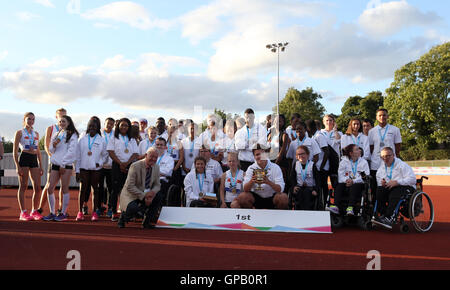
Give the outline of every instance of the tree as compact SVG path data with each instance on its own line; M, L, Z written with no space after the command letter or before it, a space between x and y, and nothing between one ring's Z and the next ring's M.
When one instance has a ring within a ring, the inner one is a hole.
M303 120L312 119L322 119L325 109L323 105L318 101L323 97L321 95L313 91L313 89L309 87L301 91L299 91L293 87L288 89L288 90L284 98L280 102L279 106L279 110L280 114L284 114L287 120L289 120L293 113L299 113ZM276 106L274 110L276 113Z
M450 138L449 109L448 95L450 90L450 41L441 45L433 47L429 52L425 54L416 61L408 63L396 71L394 80L386 91L387 95L384 102L384 106L389 110L390 123L400 128L402 135L403 142L409 146L415 146L425 149L429 149L436 146L437 144L448 143Z
M357 117L361 119L370 119L375 120L376 110L383 106L383 102L384 98L380 91L373 91L368 93L366 97L354 96L348 98L341 109L342 114L337 118L337 124L339 129L345 131L352 117Z

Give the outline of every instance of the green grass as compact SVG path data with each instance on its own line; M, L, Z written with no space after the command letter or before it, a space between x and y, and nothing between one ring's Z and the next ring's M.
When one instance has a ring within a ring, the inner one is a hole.
M410 165L412 167L450 167L450 160L430 160L428 161L406 161L406 163Z

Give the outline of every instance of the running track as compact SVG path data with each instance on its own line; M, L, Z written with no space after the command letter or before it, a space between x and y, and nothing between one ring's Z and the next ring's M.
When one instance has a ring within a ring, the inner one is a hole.
M333 234L311 234L277 233L210 230L164 229L142 230L139 223L129 223L125 229L119 229L116 224L105 218L95 223L90 221L89 217L83 222L75 222L77 198L77 191L71 191L70 220L62 223L41 221L25 222L18 221L17 189L1 189L0 196L0 269L47 269L64 270L70 260L66 256L69 250L78 250L81 257L81 270L98 269L195 270L333 270L365 270L368 263L367 252L376 249L381 255L381 270L412 269L450 269L450 212L448 208L450 201L450 187L434 186L426 186L425 191L431 195L435 209L435 223L431 231L423 234L417 233L412 227L409 234L402 234L396 227L392 232L381 229L366 232L354 227L336 229ZM26 203L29 208L31 200L31 190L27 190Z

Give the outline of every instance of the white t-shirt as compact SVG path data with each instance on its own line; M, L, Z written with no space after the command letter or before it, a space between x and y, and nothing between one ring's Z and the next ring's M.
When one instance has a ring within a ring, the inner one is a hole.
M326 138L320 131L316 131L315 135L311 138L314 140L315 140L320 150L318 162L316 163L316 167L319 171L324 157L324 152L322 148L329 146ZM323 169L324 171L328 171L329 167L329 162L326 162L326 163Z
M157 164L159 165L160 169L160 175L161 173L160 179L167 182L172 175L174 166L174 159L165 151L163 155L158 157L157 160Z
M102 136L105 141L105 144L106 148L107 148L109 141L114 138L114 130L112 129L110 133L107 133L103 128L102 132ZM108 153L108 157L105 160L104 165L103 163L103 168L110 169L111 169L112 165L112 160Z
M273 163L269 160L267 160L267 164L265 168L260 168L256 162L249 166L245 174L244 180L244 184L248 183L252 179L253 175L253 169L264 169L267 171L266 176L270 181L276 184L281 186L281 192L283 192L285 185L281 168L277 164ZM261 184L262 190L255 190L259 185L255 183L250 190L256 194L257 194L263 198L267 198L272 197L275 193L273 189L267 184Z
M213 159L209 159L205 167L205 171L208 176L210 176L215 180L221 177L223 173L222 167L221 166L219 162ZM191 168L191 172L194 171L195 171L195 164L193 164Z
M113 138L109 140L107 148L108 151L114 151L118 159L122 162L127 162L134 153L139 154L139 151L136 140L133 138L129 139L128 136L124 136L120 134L118 138L113 137Z
M267 139L267 131L265 127L258 123L255 123L251 129L246 126L244 126L236 132L235 137L235 147L238 152L238 159L242 161L250 162L254 162L254 158L253 154L252 149L255 148L256 144L260 144L268 148Z
M305 136L303 140L301 142L298 138L290 143L289 148L287 152L286 157L287 158L295 160L296 158L296 150L300 145L304 145L308 148L310 152L309 159L312 160L314 155L322 153L316 141L310 138Z
M343 151L345 147L351 144L355 144L362 148L364 152L363 158L369 161L370 159L370 151L369 140L368 136L364 135L363 133L359 133L357 137L353 135L348 135L346 134L342 135L341 140L341 148Z
M385 147L390 147L395 152L395 144L398 144L402 142L400 131L398 128L388 123L383 129L379 124L370 130L368 135L369 141L369 145L374 147L371 158L371 170L377 170L382 163L380 155L381 149Z
M194 137L194 141L191 141L190 137L185 137L181 142L184 152L184 163L186 168L191 168L193 164L196 157L198 156L201 145L200 139L196 137ZM183 175L187 175L186 174L183 169L182 173Z

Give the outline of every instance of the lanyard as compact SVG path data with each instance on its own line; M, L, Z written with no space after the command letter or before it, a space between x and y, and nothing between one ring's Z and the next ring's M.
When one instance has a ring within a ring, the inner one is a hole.
M128 148L128 144L129 140L128 136L125 136L121 135L121 137L125 144L125 148L127 149Z
M382 137L381 134L381 128L378 128L379 135L382 142L384 142L384 140L386 136L387 130L388 132L389 125L389 123L386 127L385 131Z
M34 130L31 130L31 135L29 134L27 129L24 129L24 130L29 138L30 139L29 141L29 145L34 145L35 142L34 137Z
M231 180L231 185L232 187L236 187L238 174L239 174L239 170L238 168L236 173L235 178L233 178L231 170L230 171L231 178L230 182Z
M198 174L199 176L198 181L200 192L203 192L204 174L203 173L202 174Z
M360 142L361 135L360 134L357 138L357 142L355 139L352 133L351 136L351 137L354 143L355 144L359 146Z
M193 141L190 141L190 153L192 154L194 149L195 139L195 137Z
M61 141L65 138L66 134L65 130L64 133L61 135L58 134L62 132L63 131L58 131L58 133L57 138Z
M151 140L147 139L147 147L146 149L147 151L150 146L150 141ZM152 147L155 143L156 141L156 137L153 141L152 143L151 141L151 145Z
M95 140L96 139L98 134L97 133L93 139L92 143L90 142L91 138L89 134L88 137L88 146L90 152L93 144L94 144Z
M389 175L387 172L387 167L385 163L385 168L386 174L390 181L392 178L394 165L395 163L395 158L390 167L390 171Z
M353 175L356 179L356 177L358 162L359 159L354 162L351 160L350 160L352 168Z
M165 154L164 152L163 154L157 161L158 166L159 165L161 161Z
M112 129L111 132L108 134L104 129L103 131L105 135L106 146L107 145L108 145L109 140L110 139L113 133ZM109 138L108 140L108 136Z
M297 139L297 141L299 145L298 146L304 145L303 144L306 140L307 136L306 138L306 134L301 142L300 139Z
M308 160L305 167L305 170L303 170L301 163L300 166L300 172L302 176L302 181L305 182L306 182L307 171L308 167L310 161Z

